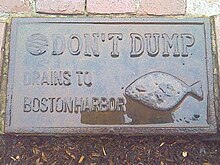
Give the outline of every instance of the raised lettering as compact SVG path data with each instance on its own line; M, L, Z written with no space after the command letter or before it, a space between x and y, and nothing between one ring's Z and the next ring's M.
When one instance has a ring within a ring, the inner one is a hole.
M77 113L82 111L83 107L83 98L79 98L75 97L75 107L74 111L77 115Z
M89 100L87 96L84 102L84 106L83 111L86 112L86 111L89 112L90 110Z
M89 72L85 72L84 77L84 81L85 85L89 87L92 86L92 74Z
M30 112L31 110L31 101L28 97L24 97L24 112Z
M178 34L173 34L171 38L165 33L163 34L162 35L164 47L163 57L164 55L164 57L168 57L169 55L174 54L172 55L176 57L180 56L178 41L178 36L179 38ZM173 52L170 52L171 49L173 49Z
M108 109L108 102L106 97L101 97L101 101L100 108L101 106L101 111L107 111Z
M48 98L51 100L50 111L50 112L54 112L54 100L57 98Z
M67 102L67 98L65 98L64 105L65 109L64 107L64 112L67 112L67 109L69 113L73 113L73 108L74 104L72 99L71 96L68 100Z
M41 106L42 104L41 108L41 112L47 112L48 108L48 106L46 104L48 100L47 98L42 98L41 101Z
M33 112L39 112L40 108L40 100L38 98L34 98L33 101Z
M65 49L65 40L63 36L64 35L54 34L52 35L53 45L53 50L52 54L55 55L59 55L63 54L63 53Z
M92 53L93 51L93 55L97 57L99 56L98 45L98 41L99 35L98 33L94 33L93 36L93 41L91 45L91 38L89 34L84 34L85 40L85 56L90 56L92 55L91 51Z
M78 35L74 34L70 36L69 39L68 44L68 48L71 54L74 55L79 55L81 51L82 46L81 45L82 41L80 37ZM74 41L75 39L76 43L74 45ZM76 48L74 48L75 45Z
M100 109L100 103L99 98L95 97L93 97L92 100L92 111L98 112Z
M33 74L32 85L36 85L34 84L39 85L40 83L40 73L38 71L34 71Z
M189 54L187 48L193 46L195 42L195 37L194 39L193 35L189 34L181 34L182 42L182 47L183 51L182 55L183 57L187 57Z
M131 38L131 49L130 56L133 57L139 57L143 54L144 50L144 42L143 38L140 34L136 33L132 33L130 34Z
M70 86L71 84L71 78L70 80L71 76L71 73L68 71L64 71L63 74L64 81L63 82L65 86Z
M24 77L23 82L25 86L27 85L31 85L31 80L32 82L31 78L31 74L28 72L24 72Z
M109 101L110 106L109 104L110 109L109 107L110 111L115 111L116 110L116 106L117 106L115 98L110 98Z
M115 58L118 57L119 57L118 46L118 40L122 40L123 38L123 37L122 33L109 33L108 35L108 39L111 40L113 39L113 51L111 52L111 56Z
M117 101L117 111L121 111L125 112L126 110L125 102L126 104L126 102L124 98L118 98Z
M146 42L147 52L149 56L154 57L158 55L159 51L159 40L160 34L156 33L153 34L153 38L151 33L147 33L146 35L145 33Z
M63 110L63 100L60 99L62 98L57 98L56 101L56 112L62 112Z
M55 71L53 72L54 76L53 75L54 79L54 85L62 85L63 83L63 78L62 71Z
M78 86L82 86L83 84L83 72L81 71L77 71L76 73L78 76Z
M43 75L41 81L41 85L47 84L45 85L50 85L48 78L48 74L45 70L45 72L43 72ZM51 85L52 85L52 84L51 83Z

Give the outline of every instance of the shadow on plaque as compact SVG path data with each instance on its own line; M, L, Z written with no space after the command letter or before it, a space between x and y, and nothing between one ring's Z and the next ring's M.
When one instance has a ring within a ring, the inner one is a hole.
M169 123L173 123L174 121L172 115L173 110L167 111L160 111L153 109L149 108L143 104L130 98L130 97L125 96L126 100L127 100L126 107L126 112L121 112L117 111L111 112L113 111L99 112L93 112L95 111L87 112L82 112L81 115L81 124L100 125L122 125L129 124L133 125L142 124L156 124Z

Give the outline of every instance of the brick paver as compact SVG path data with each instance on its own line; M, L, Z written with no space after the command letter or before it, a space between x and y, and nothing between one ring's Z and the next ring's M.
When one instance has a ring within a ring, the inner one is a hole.
M85 0L36 0L36 11L40 13L57 14L80 14L84 12L85 8Z
M106 14L115 13L135 13L135 1L133 0L87 0L87 11L90 13Z
M31 11L29 0L0 0L0 12L9 12L13 13L20 12L27 12Z
M185 14L186 10L186 1L184 0L142 0L140 3L139 9L138 12L140 14L159 15L181 15Z

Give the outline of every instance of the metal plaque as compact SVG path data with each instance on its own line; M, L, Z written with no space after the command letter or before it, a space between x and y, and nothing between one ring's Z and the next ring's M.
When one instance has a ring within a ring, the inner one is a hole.
M216 127L213 88L213 72L211 46L211 35L210 20L205 18L191 19L179 19L125 18L121 19L97 18L17 18L12 20L10 39L10 54L5 133L12 133L91 133L142 134L203 133L215 133Z

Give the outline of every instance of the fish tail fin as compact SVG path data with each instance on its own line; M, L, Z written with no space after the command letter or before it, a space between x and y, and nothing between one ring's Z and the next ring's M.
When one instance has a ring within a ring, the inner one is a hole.
M202 85L201 81L199 81L191 85L191 93L195 95L199 100L203 100L203 94Z

